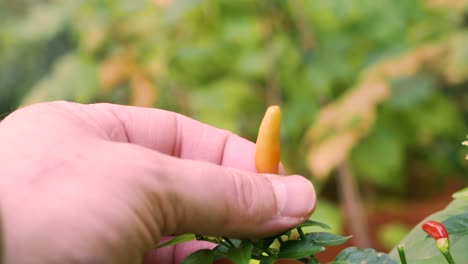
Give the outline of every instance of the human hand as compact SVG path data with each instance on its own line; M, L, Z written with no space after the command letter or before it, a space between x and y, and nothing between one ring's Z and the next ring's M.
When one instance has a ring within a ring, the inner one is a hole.
M104 104L84 105L65 102L54 102L30 106L16 111L0 123L0 202L2 217L4 249L3 253L4 263L178 263L187 255L195 250L212 246L203 242L190 242L157 250L152 250L164 237L173 234L187 233L246 238L260 238L280 232L299 224L309 217L315 206L315 193L309 181L299 176L283 176L254 173L254 144L226 131L217 129L174 113L161 110Z

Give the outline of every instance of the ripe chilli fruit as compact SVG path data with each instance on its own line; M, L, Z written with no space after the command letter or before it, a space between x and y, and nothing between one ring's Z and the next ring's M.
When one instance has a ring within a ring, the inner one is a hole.
M448 234L446 228L440 223L436 221L426 221L422 226L423 231L425 232L434 239L437 240L441 239L442 238L447 238L448 236Z
M262 173L278 173L278 169L280 160L280 133L281 115L281 111L279 106L270 106L267 110L262 121L260 126L256 143L255 156L255 163L257 172Z
M438 249L442 254L445 258L449 264L455 264L455 262L450 252L450 241L448 235L448 233L445 227L442 223L435 221L426 221L421 226L424 232L425 232L430 236L436 241L436 245Z

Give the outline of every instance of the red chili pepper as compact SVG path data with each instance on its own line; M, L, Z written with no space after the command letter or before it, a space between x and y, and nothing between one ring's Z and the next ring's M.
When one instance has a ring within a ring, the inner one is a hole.
M444 225L439 222L435 221L427 221L423 223L422 228L424 232L425 232L435 240L436 240L436 245L438 249L443 255L446 259L449 264L454 264L454 262L453 258L450 253L450 241L448 235L448 233Z
M424 223L423 222L422 228L427 234L433 238L433 239L438 240L442 238L447 238L448 236L448 234L446 228L440 223L436 221L428 221Z

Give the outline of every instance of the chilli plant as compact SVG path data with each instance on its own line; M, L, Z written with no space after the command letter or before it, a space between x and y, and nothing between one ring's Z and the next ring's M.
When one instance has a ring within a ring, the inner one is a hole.
M318 227L325 230L330 228L327 224L308 219L303 223L283 233L271 237L258 240L221 237L213 237L196 234L182 234L165 243L158 246L158 248L174 245L192 240L208 241L217 245L212 249L202 249L191 254L183 260L182 264L208 263L225 264L247 264L251 263L268 264L281 264L320 263L314 254L327 250L327 246L336 246L345 243L352 236L343 236L327 232L304 232L310 227ZM370 248L362 249L355 247L349 247L340 252L331 263L335 264L388 263L442 263L446 260L449 264L460 263L468 263L468 254L466 248L468 244L468 187L452 195L455 199L446 209L430 216L420 224L420 228L416 227L408 235L393 251L388 254L376 251ZM280 158L280 135L281 111L278 106L271 106L267 110L260 126L256 143L255 160L256 170L261 173L278 173ZM435 243L430 241L429 236L434 239ZM468 140L463 144L468 145Z

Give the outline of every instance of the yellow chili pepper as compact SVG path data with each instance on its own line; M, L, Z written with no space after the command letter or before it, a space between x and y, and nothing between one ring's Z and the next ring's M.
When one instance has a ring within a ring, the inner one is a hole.
M260 126L256 143L255 156L255 163L257 172L262 173L278 173L278 169L280 160L280 133L281 115L281 111L279 106L270 106L267 110L262 121Z

